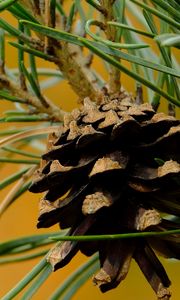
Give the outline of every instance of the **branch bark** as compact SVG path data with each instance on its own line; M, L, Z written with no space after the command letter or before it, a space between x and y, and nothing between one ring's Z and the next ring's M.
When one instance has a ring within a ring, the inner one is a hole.
M66 78L73 89L78 95L80 98L80 102L83 102L83 99L88 96L92 101L99 102L102 96L102 92L101 92L96 79L92 71L86 64L87 60L82 55L81 51L69 44L62 42L60 47L56 46L54 47L55 55L60 58L57 64L59 68Z
M115 21L114 13L113 8L114 0L101 0L101 5L104 11L106 11L106 15L105 13L104 16L105 32L108 40L112 41L116 41L116 31L115 27L110 26L106 23L109 21ZM109 83L109 90L110 94L115 94L119 92L120 92L121 87L120 78L120 71L116 68L112 66L110 66Z

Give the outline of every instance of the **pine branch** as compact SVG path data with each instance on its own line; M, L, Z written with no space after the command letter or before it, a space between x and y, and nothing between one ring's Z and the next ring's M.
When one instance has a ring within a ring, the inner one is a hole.
M115 1L114 0L108 1L110 0L102 0L101 3L102 10L106 12L104 15L105 33L108 41L112 41L115 42L116 40L116 29L108 25L108 22L111 21L115 21L115 18L113 5ZM120 78L120 72L116 67L110 66L109 81L109 92L112 94L118 93L119 92L121 87ZM115 58L118 60L120 59Z
M95 76L93 72L90 68L86 58L83 53L81 48L65 42L58 42L52 39L49 39L48 44L48 49L53 53L56 58L56 62L55 62L59 69L67 80L72 88L79 97L80 103L86 96L90 97L94 101L99 101L102 96L102 92L101 92ZM23 0L24 1L20 1L23 5L27 6L30 11L31 9L31 14L35 14L36 19L43 25L48 25L46 21L48 12L46 10L46 15L41 14L40 10L34 9L34 6L27 1ZM38 37L44 45L44 49L47 50L45 46L46 42L46 38L40 34L38 34ZM56 20L56 25L59 29L60 21ZM50 15L50 9L49 12Z
M0 182L0 189L10 188L0 205L0 216L17 199L29 189L32 192L47 192L40 200L40 207L37 227L48 227L59 222L62 228L71 228L65 237L65 231L44 236L25 237L0 244L1 264L31 259L46 253L46 248L36 252L25 254L39 247L44 247L56 241L60 241L39 264L2 299L12 299L17 295L29 284L21 299L30 299L45 281L53 269L46 261L50 261L54 269L65 266L79 250L88 256L97 251L99 255L101 268L93 278L93 282L104 292L118 285L126 276L130 266L131 258L135 260L156 293L158 298L169 299L170 295L169 289L170 281L163 267L154 253L153 248L166 257L179 259L178 245L180 232L178 215L180 210L177 200L179 195L178 182L180 171L178 146L180 129L178 119L156 113L148 103L142 104L144 95L148 91L149 103L158 107L162 97L167 107L169 114L174 115L180 105L178 86L176 82L180 75L172 46L179 49L179 5L176 0L167 1L163 0L140 1L136 0L88 0L84 1L46 0L1 0L0 11L8 11L17 23L17 27L6 18L0 20L0 100L8 100L13 108L3 112L0 122L10 127L1 131L0 149L2 154L0 161L4 167L6 163L19 165L26 164L26 168L20 168ZM83 105L69 114L54 104L42 91L66 79L81 101L86 97ZM97 268L96 257L73 274L50 298L71 299L76 291ZM7 36L14 39L10 43L18 50L18 60L14 70L4 64L9 61L6 52ZM131 79L136 87L136 101L122 88L120 78L123 73ZM107 87L99 72L94 70L94 57L102 60L109 77ZM39 58L54 64L52 68L40 69ZM24 127L21 122L36 122L34 126ZM9 122L18 122L18 128L10 126ZM43 139L46 134L50 134L45 146ZM159 48L153 51L153 43L157 43ZM57 126L51 126L49 122L58 122ZM43 154L41 162L36 149L39 153ZM151 32L148 28L152 21ZM44 120L44 125L37 125ZM156 31L152 28L158 24ZM91 30L91 26L95 26L95 30ZM29 65L25 60L29 57ZM35 171L35 179L31 178ZM144 206L144 196L147 200ZM64 121L64 126L59 124ZM128 62L128 68L124 62Z
M57 46L54 48L56 56L60 58L58 63L57 64L59 68L66 78L73 89L77 94L80 98L81 103L83 99L88 96L89 97L94 101L99 101L102 95L98 86L97 81L97 80L91 70L86 64L86 61L82 56L81 50L76 48L74 53L74 47L63 42L61 42L61 47Z
M0 88L6 88L12 95L25 101L25 104L30 105L37 109L38 114L39 113L44 113L48 114L51 120L56 121L62 121L64 116L65 112L59 108L53 103L46 98L46 106L44 106L40 100L35 96L31 94L27 91L22 90L19 85L12 80L6 75L2 74L0 74Z

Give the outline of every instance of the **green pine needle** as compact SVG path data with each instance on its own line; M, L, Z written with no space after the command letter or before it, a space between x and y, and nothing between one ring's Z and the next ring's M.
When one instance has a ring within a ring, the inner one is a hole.
M149 6L151 5L144 4L144 3L137 0L129 0L136 4L142 8L146 10L154 15L156 15L159 19L164 21L171 25L180 30L180 23L176 22L175 20L163 13L156 9L152 7Z
M26 276L11 290L3 297L2 296L1 300L10 300L12 299L18 294L34 279L47 265L47 263L46 258L43 258Z
M52 61L56 61L56 58L53 56L49 55L45 53L34 49L23 45L19 44L15 42L9 42L9 44L16 48L21 50L25 52L41 58L45 60Z
M113 48L124 49L138 49L145 48L149 47L149 45L144 43L138 44L132 44L122 43L112 42L108 40L106 40L100 37L91 31L90 30L90 26L93 25L98 25L97 21L93 19L87 21L85 27L86 33L90 35L94 40L102 43Z
M26 236L3 242L4 243L0 243L0 255L13 254L17 254L34 249L43 245L45 245L49 244L53 242L50 238L51 237L59 236L61 234L63 235L67 233L67 230L62 230L59 232L47 233L43 234L39 234L30 236Z
M155 35L149 32L140 30L136 28L129 26L125 24L112 21L108 21L107 24L115 27L120 27L120 28L132 31L144 36L146 36L152 38L155 36Z
M8 257L0 258L0 265L4 264L15 263L29 260L39 257L44 256L49 251L45 250L41 250L43 251L39 251L35 253L23 255L16 256L12 256Z
M8 92L1 90L0 93L0 101L3 99L10 100L8 101L15 102L22 103L22 104L27 102L23 99L21 99L9 94Z
M2 0L0 2L0 12L7 9L7 8L16 2L18 0L6 0L2 1Z
M34 153L31 153L26 151L20 150L12 147L6 146L8 147L2 147L3 150L6 151L17 154L24 156L30 157L33 158L39 158L40 160L41 156Z
M91 43L87 42L85 39L79 38L82 43L89 49L100 57L116 67L123 72L136 80L141 83L150 88L165 98L171 103L176 105L176 106L180 107L180 101L168 94L162 90L154 84L143 77L130 70L120 63L115 59L99 50L99 49L94 47Z
M46 264L46 266L44 268L32 284L27 290L21 298L21 300L31 300L33 296L36 292L47 279L50 275L53 272L52 267L50 264Z
M73 272L61 285L53 294L50 298L50 300L67 299L65 300L71 299L71 298L75 293L82 285L82 284L88 280L88 278L92 276L98 268L99 266L98 259L98 255L96 254L80 267Z
M1 190L6 187L20 178L21 178L22 175L26 173L29 169L30 168L26 168L14 174L9 176L9 177L4 179L4 180L0 182L0 190Z
M96 48L100 51L106 54L112 55L128 61L142 65L146 67L161 71L175 76L180 77L180 72L175 70L175 69L164 66L156 63L156 64L152 62L133 55L128 54L114 48L114 49L103 44L83 38L79 38L79 36L74 34L55 29L25 21L20 21L25 25L38 32L45 35L58 40L62 40L71 43L81 46L83 46L83 42L87 42L92 45L92 47ZM105 56L104 59L106 60Z
M152 237L165 236L173 234L180 234L180 229L177 230L170 230L158 232L141 232L129 233L104 235L94 235L76 236L62 236L50 238L53 240L60 241L85 241L105 240L109 240L126 239L132 238L147 237Z
M34 165L37 164L37 166L40 162L40 160L31 160L19 159L15 159L3 157L0 157L0 162L3 163L8 163L23 164L30 164Z

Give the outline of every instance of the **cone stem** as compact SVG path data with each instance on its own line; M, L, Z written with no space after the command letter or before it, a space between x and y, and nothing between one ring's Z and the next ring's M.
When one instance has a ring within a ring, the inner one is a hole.
M106 11L106 14L104 14L104 20L105 28L106 26L105 32L107 39L107 40L111 41L116 42L117 38L117 29L114 27L108 25L109 20L110 21L114 21L116 18L114 13L114 9L113 5L115 1L114 0L108 1L110 0L102 0L101 3L102 10ZM110 66L109 81L108 86L109 84L109 91L112 95L119 92L121 87L120 76L120 72L116 67L112 66ZM115 59L119 60L118 58Z

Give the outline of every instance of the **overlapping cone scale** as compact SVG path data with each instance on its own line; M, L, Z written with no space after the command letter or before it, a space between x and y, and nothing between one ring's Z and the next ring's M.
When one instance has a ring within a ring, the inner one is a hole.
M42 157L42 166L36 174L30 191L37 193L45 192L40 202L40 211L37 227L48 227L58 223L63 228L70 228L69 235L111 234L142 231L161 231L180 228L177 220L180 215L180 150L180 121L162 113L156 113L148 103L137 105L127 97L123 99L104 100L99 106L86 98L83 107L75 110L70 114L65 116L63 129L61 133L52 135L49 149ZM158 299L170 299L170 293L168 289L170 281L155 252L166 257L180 259L180 242L178 234L159 237L111 241L75 242L64 242L55 246L49 255L48 259L55 270L66 265L79 250L89 256L99 251L100 269L94 276L93 280L103 292L116 287L127 275L132 258L136 261L145 276L157 295ZM174 216L174 221L161 218L162 212L165 216L169 215Z

